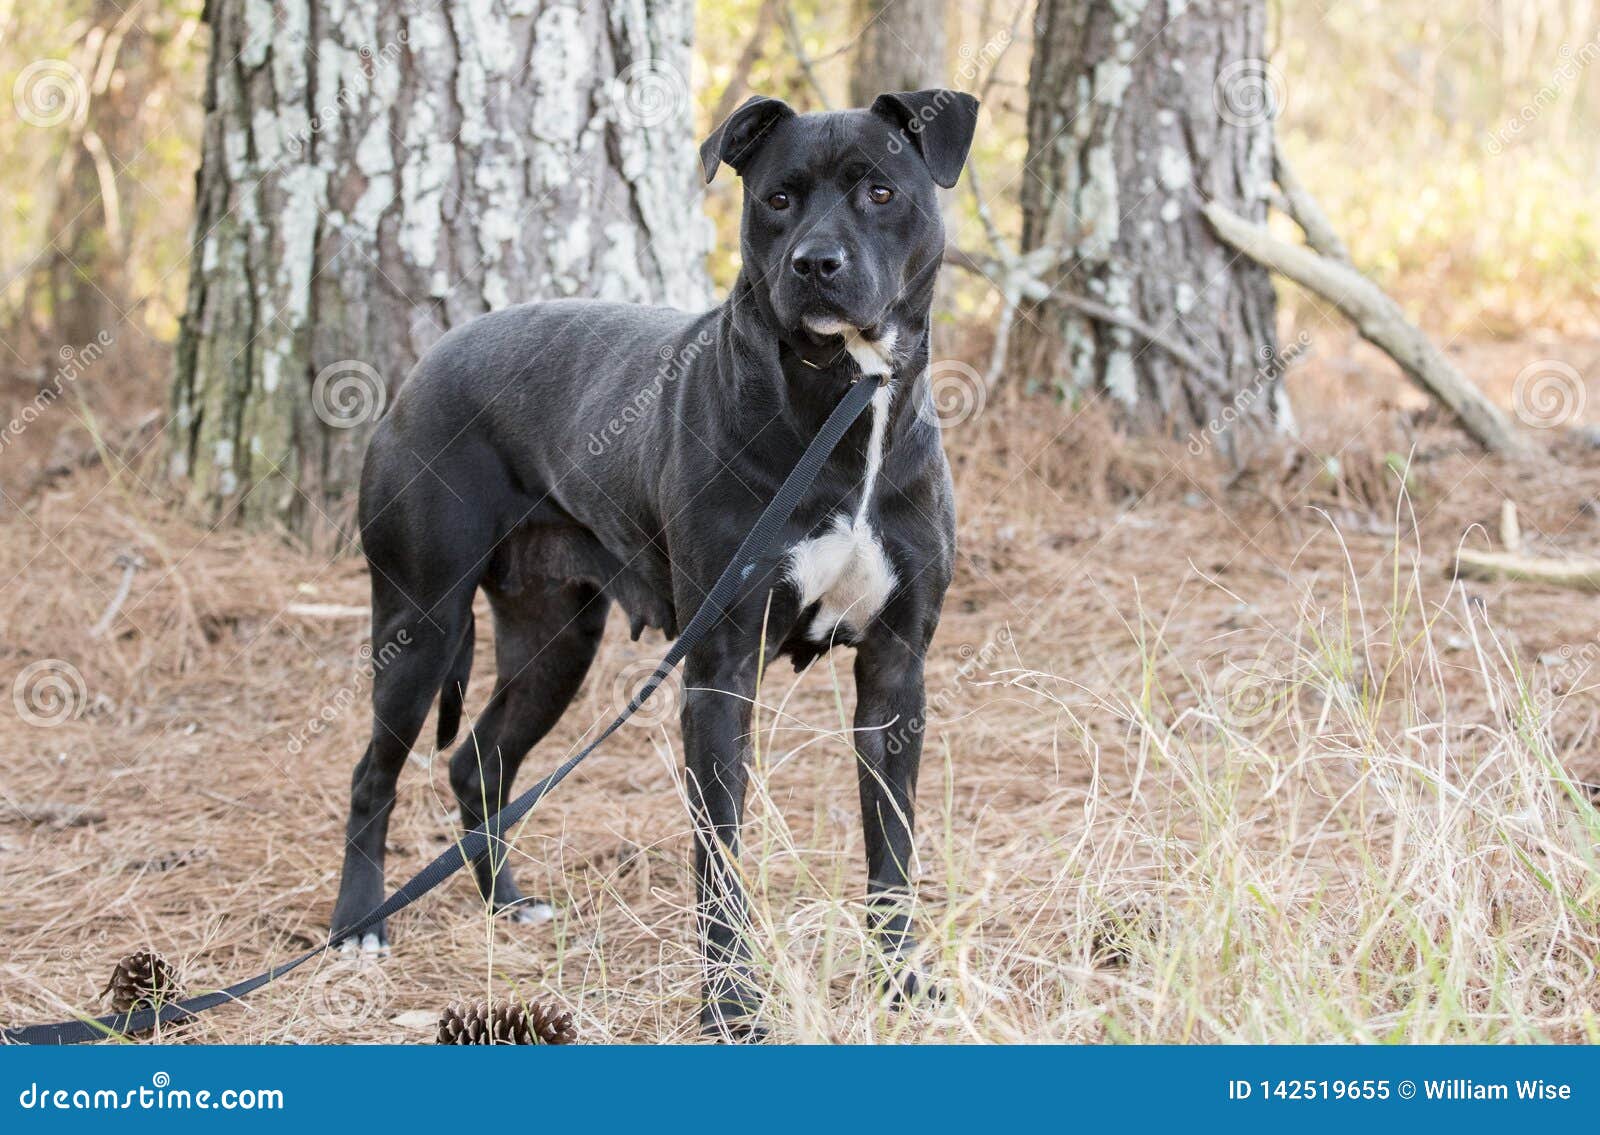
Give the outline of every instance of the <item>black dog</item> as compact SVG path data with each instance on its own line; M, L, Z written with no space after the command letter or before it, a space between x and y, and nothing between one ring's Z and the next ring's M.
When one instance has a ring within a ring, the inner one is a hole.
M905 909L924 703L923 664L954 564L953 491L927 389L931 300L945 241L935 187L956 183L975 131L977 102L944 90L881 95L869 110L799 115L777 99L749 99L700 148L707 181L725 161L743 178L742 270L727 301L707 314L577 300L527 304L492 313L446 335L414 369L370 443L361 484L360 525L373 588L373 648L404 642L374 678L374 736L356 769L335 928L352 925L383 900L383 848L398 775L437 694L440 748L456 736L474 648L473 596L481 586L494 613L498 681L486 709L450 763L464 826L476 826L504 806L525 753L559 720L591 665L613 600L627 613L635 638L649 625L673 638L693 614L766 503L848 386L865 374L883 383L871 406L846 436L791 522L784 557L751 574L742 596L685 664L682 731L696 832L699 921L707 972L703 1026L717 1032L746 1029L759 1002L745 963L745 898L726 857L737 854L746 785L746 749L760 642L802 666L837 644L856 647L855 736L871 898L897 992L914 990L915 978L900 962L910 945ZM491 855L475 865L480 887L497 909L542 922L550 906L521 896L503 862ZM377 952L387 945L381 926L351 946Z

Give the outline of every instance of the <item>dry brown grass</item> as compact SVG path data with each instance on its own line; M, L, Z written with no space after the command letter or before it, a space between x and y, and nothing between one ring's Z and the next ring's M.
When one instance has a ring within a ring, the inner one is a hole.
M1234 478L1148 445L1127 445L1092 414L1025 428L998 407L950 434L961 506L961 566L928 666L933 719L920 798L921 922L928 967L949 993L945 1006L892 1014L877 1003L860 900L864 873L851 753L840 723L850 700L846 660L766 676L759 765L746 860L775 1035L784 1040L1600 1040L1598 820L1582 782L1600 782L1590 662L1600 653L1596 600L1522 585L1456 585L1445 576L1458 540L1484 541L1507 494L1536 550L1594 550L1600 472L1574 448L1561 464L1479 462L1451 432L1363 413L1320 422L1323 437L1354 441L1296 450ZM0 512L0 592L5 604L0 790L0 1021L19 1024L93 1009L115 958L146 945L179 960L192 988L222 985L318 941L333 899L350 768L365 741L364 622L290 615L291 602L364 603L361 565L310 558L271 537L205 527L153 489L153 450L112 476L93 468L36 487ZM394 956L382 965L324 960L187 1030L189 1041L428 1041L426 1021L451 999L490 993L550 998L574 1010L584 1040L689 1040L697 982L676 729L629 727L540 808L516 835L522 885L558 902L556 923L535 929L490 920L470 883L457 879L396 920ZM416 753L391 826L390 880L416 869L452 836L445 761ZM631 664L662 649L613 633L581 697L527 767L547 768L613 712ZM13 675L54 659L67 682L59 725L30 725L9 703ZM117 593L129 552L144 562L106 635L90 635ZM483 704L492 646L484 633L469 708ZM1394 453L1409 457L1409 491L1401 494Z

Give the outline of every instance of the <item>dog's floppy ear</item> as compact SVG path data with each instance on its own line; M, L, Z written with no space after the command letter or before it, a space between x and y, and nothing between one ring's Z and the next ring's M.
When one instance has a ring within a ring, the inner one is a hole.
M944 188L954 187L966 161L976 126L979 101L969 94L943 89L880 94L870 109L903 129L927 165L935 183Z
M754 152L764 137L778 122L795 115L794 110L780 100L764 96L753 96L738 108L705 139L699 151L706 182L712 181L721 162L726 162L737 171Z

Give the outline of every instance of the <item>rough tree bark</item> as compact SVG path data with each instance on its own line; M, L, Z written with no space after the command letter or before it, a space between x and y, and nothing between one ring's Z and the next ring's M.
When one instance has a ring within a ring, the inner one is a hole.
M856 0L852 19L859 35L849 81L850 106L869 106L878 94L890 91L916 90L942 86L946 78L946 33L945 0Z
M361 455L378 413L420 355L448 329L488 310L529 299L573 295L700 306L709 298L702 262L710 233L691 204L696 184L688 74L693 15L691 0L498 0L442 5L433 0L210 0L208 17L213 33L191 279L174 383L175 473L222 517L280 523L320 544L348 538Z
M1180 350L1161 350L1127 328L1046 297L1027 302L1011 343L1010 377L1056 389L1105 392L1135 424L1189 432L1236 458L1252 437L1290 424L1275 336L1275 295L1268 273L1218 240L1200 211L1212 199L1253 221L1264 221L1273 179L1273 121L1282 92L1265 60L1265 0L1039 0L1029 86L1028 175L1022 178L1023 252L1059 249L1058 283L1154 330ZM1181 360L1183 353L1204 363L1203 370Z

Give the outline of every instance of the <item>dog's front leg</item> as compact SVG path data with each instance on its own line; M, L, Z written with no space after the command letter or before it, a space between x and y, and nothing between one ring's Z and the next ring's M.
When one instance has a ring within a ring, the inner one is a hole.
M906 959L915 944L910 928L910 869L913 852L915 797L925 721L924 651L881 625L870 632L858 650L854 668L857 691L854 740L858 759L858 779L868 865L868 897L872 923L889 968L885 981L896 1003L924 991L924 985Z
M687 788L696 832L697 920L706 979L701 1024L704 1033L728 1039L748 1039L760 1035L752 1019L760 1007L760 993L750 972L747 933L747 900L738 872L737 859L748 774L747 757L756 650L753 643L741 651L733 642L708 646L689 655L684 672L685 699L681 715L687 772Z

